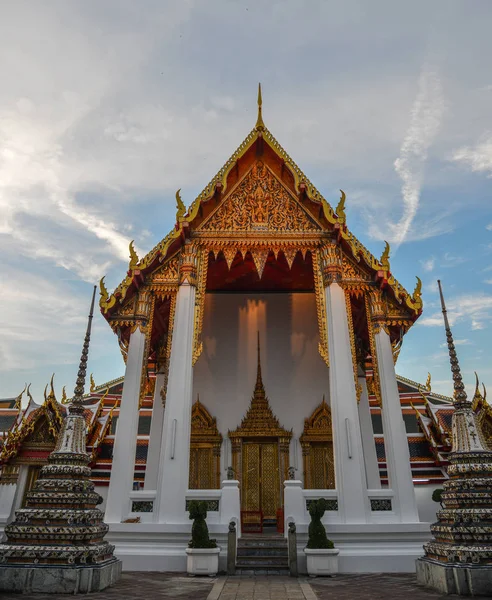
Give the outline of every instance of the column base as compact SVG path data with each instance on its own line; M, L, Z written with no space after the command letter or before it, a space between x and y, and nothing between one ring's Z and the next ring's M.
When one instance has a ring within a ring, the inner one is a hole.
M471 565L447 564L425 558L419 558L416 562L417 581L421 584L439 591L445 594L456 594L464 596L485 596L489 597L492 589L492 565L488 566Z
M0 592L28 593L67 594L88 593L101 591L117 582L121 578L122 562L115 558L100 565L61 566L57 565L0 565Z

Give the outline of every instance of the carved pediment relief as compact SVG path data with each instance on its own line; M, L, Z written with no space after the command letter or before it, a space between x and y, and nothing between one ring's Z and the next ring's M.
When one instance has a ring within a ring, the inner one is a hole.
M318 232L322 229L301 205L278 180L262 161L257 161L239 184L223 202L199 228L200 231L209 232L260 232L264 231L287 232Z
M178 284L179 262L178 257L175 257L162 266L155 270L148 278L149 283L154 285L171 284Z

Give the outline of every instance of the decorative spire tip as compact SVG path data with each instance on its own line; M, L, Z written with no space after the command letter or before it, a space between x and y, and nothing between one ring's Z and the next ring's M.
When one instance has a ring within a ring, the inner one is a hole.
M258 107L258 112L257 121L255 127L256 130L260 131L264 129L265 129L265 127L262 116L262 100L261 83L259 83L258 86L258 97L257 101Z

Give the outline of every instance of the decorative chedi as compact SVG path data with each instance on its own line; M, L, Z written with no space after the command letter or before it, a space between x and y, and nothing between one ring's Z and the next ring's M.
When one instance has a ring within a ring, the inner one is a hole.
M448 320L440 283L438 280L454 385L454 411L452 419L452 450L449 456L448 479L445 483L441 501L444 508L438 512L438 522L430 527L435 539L424 545L425 556L417 560L417 576L419 582L449 594L490 596L492 589L492 451L488 450L471 403L467 398Z
M103 539L109 528L103 521L103 513L95 507L103 500L94 490L94 485L90 479L89 456L86 452L86 426L82 401L85 380L95 293L94 289L88 324L73 399L59 435L55 449L49 457L49 464L43 467L32 491L27 494L26 507L17 511L15 520L4 529L8 541L0 545L0 591L59 593L84 593L101 590L117 581L121 574L121 562L113 556L114 547Z

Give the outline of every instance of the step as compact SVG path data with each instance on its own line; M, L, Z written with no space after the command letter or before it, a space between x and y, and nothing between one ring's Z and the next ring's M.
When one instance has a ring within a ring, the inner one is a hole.
M267 557L256 556L254 557L242 557L236 561L236 566L239 567L259 568L270 567L288 567L288 559L283 557Z
M287 548L287 540L284 538L245 538L243 537L238 539L238 548L261 548L265 547L272 548Z
M237 552L237 557L248 556L269 556L288 557L288 548L272 547L264 546L262 547L238 547Z
M236 576L265 576L269 575L284 576L289 576L290 572L288 568L272 567L253 567L250 566L246 567L236 567Z

